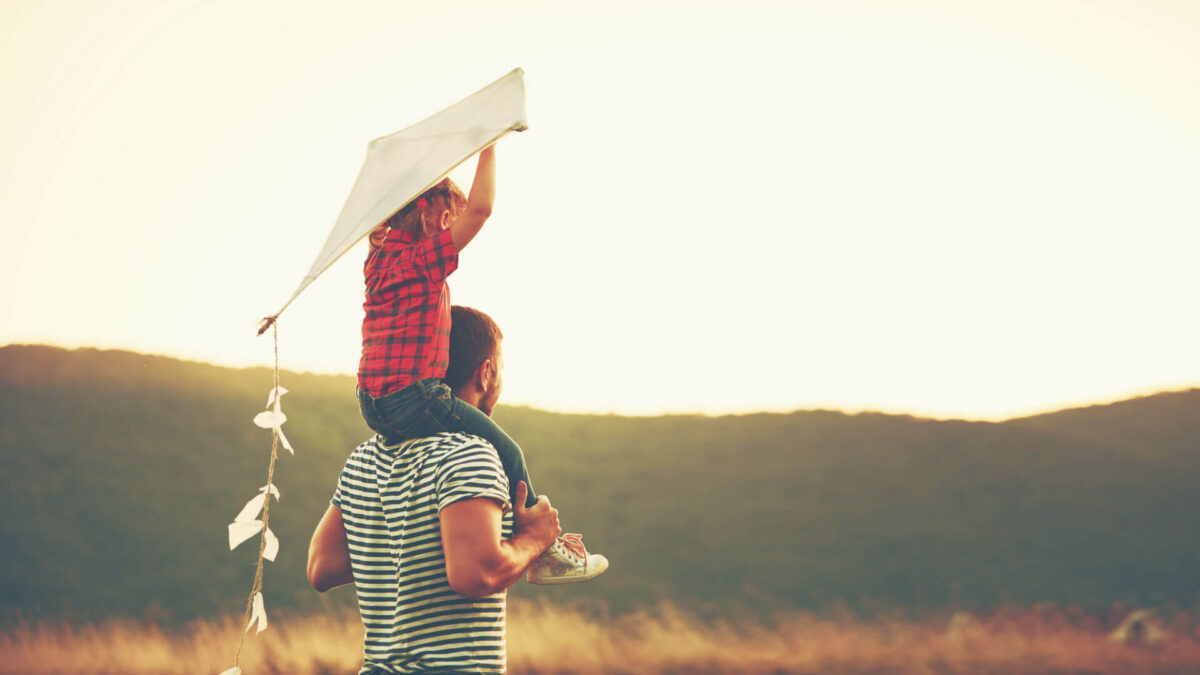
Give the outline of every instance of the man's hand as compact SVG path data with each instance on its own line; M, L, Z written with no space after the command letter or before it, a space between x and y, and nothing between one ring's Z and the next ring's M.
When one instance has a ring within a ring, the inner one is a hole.
M516 490L516 499L514 505L514 524L515 534L525 534L540 545L544 543L541 547L539 554L550 547L561 532L557 509L551 506L548 498L543 495L538 497L537 501L532 507L526 508L528 489L524 481L519 481Z

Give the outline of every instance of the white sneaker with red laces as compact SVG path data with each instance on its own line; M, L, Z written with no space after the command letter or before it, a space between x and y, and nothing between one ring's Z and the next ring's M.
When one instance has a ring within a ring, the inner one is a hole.
M561 584L588 581L602 574L608 567L608 561L602 554L588 554L582 542L580 534L564 534L559 536L551 547L532 563L527 573L527 581L534 584Z

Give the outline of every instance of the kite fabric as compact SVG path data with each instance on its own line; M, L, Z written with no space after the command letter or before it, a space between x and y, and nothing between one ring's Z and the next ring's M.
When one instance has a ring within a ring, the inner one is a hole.
M377 226L433 185L457 166L510 131L523 131L527 128L523 70L519 67L486 87L426 119L398 132L370 141L363 167L327 240L300 284L280 310L263 321L258 334L264 332L301 292L348 250Z

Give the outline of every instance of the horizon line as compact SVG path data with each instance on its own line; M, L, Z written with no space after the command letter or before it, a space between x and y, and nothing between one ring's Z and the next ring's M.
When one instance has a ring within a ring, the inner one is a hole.
M713 417L776 414L782 415L805 412L830 412L848 415L867 415L874 414L944 422L992 423L996 424L1068 411L1107 406L1161 395L1186 393L1200 389L1200 383L1190 383L1174 387L1137 390L1123 395L1065 403L1053 408L1040 408L1002 417L969 417L961 415L945 415L896 409L816 406L808 407L739 408L720 411L663 409L657 412L627 412L547 406L526 401L515 401L499 404L503 407L532 409L555 414L629 417L655 417L688 416ZM0 351L9 347L38 347L70 351L120 352L140 356L147 356L234 370L266 369L270 371L274 366L259 364L253 365L222 363L201 358L155 352L141 351L123 346L69 345L46 342L10 342L0 343ZM280 367L280 371L298 375L323 377L352 378L357 374L344 372L327 372Z

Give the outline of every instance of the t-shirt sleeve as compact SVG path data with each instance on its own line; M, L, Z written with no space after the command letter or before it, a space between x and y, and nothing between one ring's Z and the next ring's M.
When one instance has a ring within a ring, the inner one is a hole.
M372 478L368 469L370 465L369 452L373 444L377 443L377 437L372 437L355 448L345 462L342 470L339 474L330 504L345 512L348 500L352 503L356 496L364 493L364 486L369 485Z
M336 507L340 510L344 510L343 506L342 487L340 475L330 502L332 506Z
M331 505L338 508L340 510L345 511L344 504L344 481L346 477L346 472L349 465L349 459L339 474L331 500Z
M496 450L489 444L473 437L463 445L443 458L437 471L436 486L439 511L452 503L468 499L489 498L500 503L504 511L510 510L509 484Z
M447 228L435 236L423 239L414 245L412 252L412 266L433 283L439 283L445 280L458 266L458 254L455 248L451 231Z

